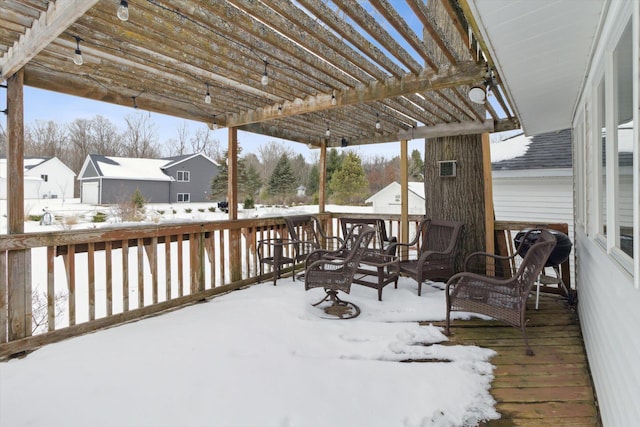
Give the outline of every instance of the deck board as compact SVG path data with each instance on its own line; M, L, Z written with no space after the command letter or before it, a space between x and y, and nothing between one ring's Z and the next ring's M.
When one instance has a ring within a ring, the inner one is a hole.
M527 312L529 320L527 330L530 344L535 353L532 357L526 356L524 342L520 330L499 322L479 319L457 320L452 322L451 344L477 345L495 350L498 354L490 360L495 367L491 392L497 403L496 408L502 419L490 421L483 425L490 427L518 426L601 426L577 314L573 308L566 305L562 297L550 294L542 294L539 307L536 311L532 300ZM443 322L435 324L443 327Z

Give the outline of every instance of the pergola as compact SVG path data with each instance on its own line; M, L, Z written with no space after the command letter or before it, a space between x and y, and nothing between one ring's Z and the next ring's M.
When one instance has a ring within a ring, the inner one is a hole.
M8 234L24 232L23 191L23 150L24 145L23 92L24 85L179 117L229 129L229 218L237 219L237 130L241 130L302 143L321 150L320 211L324 210L324 170L327 148L400 141L402 170L406 170L408 139L487 133L519 128L519 123L501 87L501 78L474 28L464 16L470 16L467 0L366 0L262 0L99 0L4 0L0 5L0 80L6 80L8 145ZM30 262L17 252L10 252L7 261L9 278ZM469 101L468 90L476 86L491 93L491 102L479 104ZM406 171L402 176L404 214L406 218Z

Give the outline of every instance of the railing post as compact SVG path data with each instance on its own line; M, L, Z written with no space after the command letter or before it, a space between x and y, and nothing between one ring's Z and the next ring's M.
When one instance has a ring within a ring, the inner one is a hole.
M24 70L21 69L7 79L7 129L8 133L7 156L7 214L8 234L20 234L24 232L24 100L23 92L24 80ZM31 323L31 283L30 250L12 250L7 252L7 269L8 339L10 341L30 336L32 327Z

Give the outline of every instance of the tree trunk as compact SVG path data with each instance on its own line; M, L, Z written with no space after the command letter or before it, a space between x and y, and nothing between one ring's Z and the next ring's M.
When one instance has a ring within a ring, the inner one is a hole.
M425 140L425 204L427 217L437 219L462 221L464 225L464 231L462 237L459 254L456 260L456 270L461 271L466 256L472 252L484 250L485 242L485 213L484 184L482 148L482 136L478 134L435 138ZM456 160L456 177L439 177L439 161Z

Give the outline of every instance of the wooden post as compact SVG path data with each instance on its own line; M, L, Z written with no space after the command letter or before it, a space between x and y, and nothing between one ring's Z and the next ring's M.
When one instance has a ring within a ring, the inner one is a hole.
M228 155L228 182L229 220L238 220L238 173L237 169L238 165L237 161L238 153L237 128L229 128ZM241 234L239 229L231 229L229 232L229 246L231 282L239 281L242 277L241 258Z
M319 172L320 173L319 178L319 213L324 213L325 209L326 183L327 175L326 168L326 164L327 146L325 141L322 141L320 149Z
M482 149L484 178L484 186L485 222L485 241L485 251L489 253L495 253L495 218L492 188L492 172L490 152L490 140L488 132L487 133L482 134Z
M24 232L24 95L23 91L24 83L24 70L21 69L7 79L7 124L8 136L7 159L7 210L8 234L20 234ZM31 335L31 299L30 250L17 250L7 252L8 313L8 340L10 341L26 337Z
M401 148L400 165L401 196L401 217L400 238L400 242L409 242L409 232L408 209L408 141L403 139L400 143ZM403 253L398 254L402 259L406 259L408 255L408 249L403 246Z

